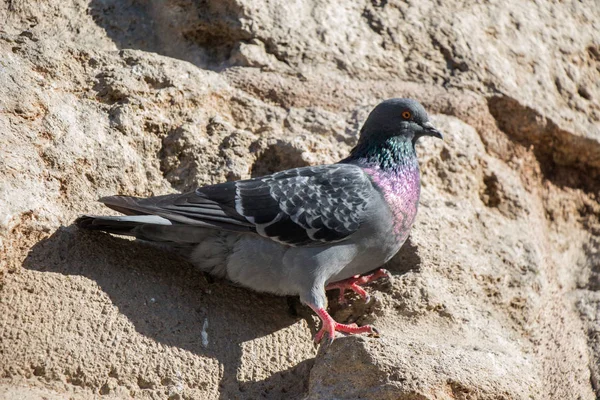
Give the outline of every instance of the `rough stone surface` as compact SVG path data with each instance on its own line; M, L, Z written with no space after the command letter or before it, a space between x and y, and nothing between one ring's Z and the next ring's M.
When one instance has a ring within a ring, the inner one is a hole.
M0 3L0 217L0 398L285 399L592 399L600 396L600 11L596 1L534 2L389 1L367 0L312 1L72 0L11 1ZM445 132L446 141L423 140L419 148L424 183L420 211L410 240L388 266L395 280L371 285L375 301L366 305L356 297L344 308L331 296L330 308L336 320L374 324L382 333L380 338L340 337L330 347L317 349L311 342L319 321L296 300L256 293L202 275L183 260L155 248L108 235L78 231L71 223L79 214L107 212L94 200L108 194L152 195L190 189L198 185L255 176L290 167L333 162L349 153L368 110L384 97L416 97L432 112L434 123Z

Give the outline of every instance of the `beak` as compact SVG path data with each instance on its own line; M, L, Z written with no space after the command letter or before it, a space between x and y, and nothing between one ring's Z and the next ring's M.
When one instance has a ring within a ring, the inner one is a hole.
M434 127L428 120L427 122L426 122L422 124L423 130L422 135L426 135L436 137L443 140L443 136L441 132Z

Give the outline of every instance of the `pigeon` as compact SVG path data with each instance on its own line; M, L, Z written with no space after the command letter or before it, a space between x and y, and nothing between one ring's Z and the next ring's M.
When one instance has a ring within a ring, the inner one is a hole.
M376 335L376 329L370 325L344 324L336 322L327 311L326 290L338 289L342 299L345 290L352 290L368 301L368 295L361 285L390 274L379 268L397 253L407 238L416 216L420 193L420 176L415 144L423 135L443 139L442 133L432 125L423 106L413 99L393 98L381 102L372 110L360 131L359 140L348 157L334 164L295 168L260 177L200 187L191 192L143 198L124 196L105 196L98 201L125 216L81 216L75 223L81 228L131 236L146 241L190 247L189 260L203 271L260 292L297 296L321 318L322 326L314 338L318 344L326 335L330 343L337 332L348 334L366 333Z

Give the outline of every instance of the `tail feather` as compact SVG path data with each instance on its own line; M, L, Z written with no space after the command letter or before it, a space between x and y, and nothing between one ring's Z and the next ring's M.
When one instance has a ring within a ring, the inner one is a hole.
M83 215L74 222L81 228L95 230L102 230L106 228L113 228L123 229L128 227L132 228L141 224L172 225L171 221L162 217L153 215L120 216L97 216Z
M104 204L108 207L123 214L130 216L137 215L146 215L151 214L137 203L143 199L139 198L130 196L118 196L108 196L100 198L99 201Z
M200 243L210 235L211 230L197 227L174 223L162 217L153 215L117 216L95 216L85 215L78 218L75 222L78 227L89 230L98 230L115 234L135 237L142 240L157 242L188 243Z
M98 200L112 209L126 215L122 216L98 216L84 215L78 218L75 222L78 227L90 230L98 230L121 235L132 236L143 240L164 241L160 232L161 227L173 226L173 223L168 219L155 215L150 215L142 210L138 204L139 198L126 196L107 196ZM149 236L143 232L146 231L153 231Z
M135 237L142 240L175 244L196 244L202 242L209 236L215 234L215 230L221 230L233 227L240 230L240 226L211 220L206 221L193 219L154 206L159 201L171 199L174 195L165 195L145 199L127 196L112 196L104 197L98 200L110 208L126 215L120 216L99 216L85 215L78 218L75 222L78 227L90 230L97 230L115 234Z
M208 222L195 220L190 224L177 218L170 219L170 214L166 211L163 216L151 214L154 210L151 203L140 205L139 202L145 199L122 196L111 196L100 199L107 206L126 215L118 216L104 216L84 215L75 220L75 224L81 229L102 231L114 234L134 237L141 240L150 242L162 249L187 258L193 253L192 262L201 269L219 276L225 276L228 256L233 252L234 245L240 237L241 233L224 228L233 224L219 224L213 221ZM158 197L150 199L155 202Z

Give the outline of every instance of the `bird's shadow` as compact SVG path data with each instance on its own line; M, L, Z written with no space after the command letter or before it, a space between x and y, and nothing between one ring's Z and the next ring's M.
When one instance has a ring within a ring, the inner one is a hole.
M306 360L285 371L277 372L265 380L254 382L238 382L237 373L241 366L243 353L242 343L265 336L296 323L302 318L290 314L288 301L283 297L257 293L227 283L219 279L212 280L179 257L147 244L126 240L103 233L82 231L73 226L58 229L54 234L33 246L24 262L24 268L38 271L83 276L94 281L109 297L112 302L131 322L139 333L163 344L187 350L195 354L216 359L223 365L223 374L220 384L221 398L227 399L260 397L273 399L288 398L284 393L293 393L297 389L305 391L313 359ZM208 344L203 343L201 332L207 320ZM317 330L312 319L308 325Z
M164 344L187 350L195 354L216 359L223 365L223 375L219 386L222 399L252 398L283 399L292 398L292 393L300 394L307 392L309 375L315 359L305 360L287 370L276 373L261 381L239 382L238 377L243 355L242 343L268 335L296 323L304 317L315 334L317 328L310 314L296 299L258 293L235 286L219 279L211 279L178 256L145 243L127 240L103 233L83 231L71 226L60 228L48 238L39 242L32 247L23 264L25 268L42 272L56 272L67 276L79 275L94 281L108 295L112 302L131 322L138 333ZM396 276L419 268L421 261L415 245L409 240L397 255L385 266ZM202 330L207 320L208 345L202 341ZM386 291L384 282L373 285ZM335 312L337 302L333 300L332 305ZM362 314L360 305L354 310Z
M395 276L399 276L407 273L411 271L417 271L420 269L422 261L418 251L418 246L412 241L412 237L410 235L399 251L384 267L390 271Z

